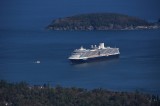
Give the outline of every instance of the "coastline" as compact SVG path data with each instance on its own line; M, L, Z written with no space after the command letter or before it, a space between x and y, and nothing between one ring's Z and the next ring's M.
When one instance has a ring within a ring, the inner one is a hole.
M99 106L104 105L115 106L127 105L132 106L139 105L152 106L156 106L160 105L160 100L158 95L154 95L146 94L140 92L136 90L135 92L122 92L112 91L105 89L99 88L91 90L83 89L85 88L68 87L68 88L58 85L54 87L51 87L50 84L36 85L29 85L28 83L24 82L14 83L10 83L3 80L0 80L0 95L1 93L0 100L0 105L40 105L38 106L45 105L55 105L76 106L86 105Z
M156 29L160 29L160 25L151 25L149 26L139 26L133 27L133 26L122 28L110 28L102 26L102 27L95 28L92 26L87 26L89 27L86 26L82 27L80 26L79 28L75 27L70 28L68 27L57 27L49 26L45 29L51 30L62 31L96 31L94 30L98 31L102 31L115 30L151 30L149 29L153 30Z

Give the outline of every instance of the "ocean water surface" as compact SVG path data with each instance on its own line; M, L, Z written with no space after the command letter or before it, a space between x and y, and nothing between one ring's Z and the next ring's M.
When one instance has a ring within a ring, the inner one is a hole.
M101 88L119 91L133 91L137 90L151 93L160 94L160 30L145 30L123 31L59 31L37 30L0 30L0 79L15 82L25 81L31 84L40 84L49 83L53 86L58 84L67 87L81 87L89 89L97 88ZM90 48L90 45L97 45L102 42L104 42L106 46L116 47L120 48L120 57L117 59L88 63L74 65L67 59L71 54L72 51L82 46L86 48ZM35 63L40 60L39 64Z

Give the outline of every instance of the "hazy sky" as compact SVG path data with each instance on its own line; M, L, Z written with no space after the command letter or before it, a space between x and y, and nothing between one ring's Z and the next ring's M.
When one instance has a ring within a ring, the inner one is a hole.
M157 20L160 16L160 0L0 0L0 28L3 29L12 29L17 28L15 29L24 28L42 28L48 24L55 18L73 15L78 14L87 13L108 12L121 13L142 18L142 19L151 20Z

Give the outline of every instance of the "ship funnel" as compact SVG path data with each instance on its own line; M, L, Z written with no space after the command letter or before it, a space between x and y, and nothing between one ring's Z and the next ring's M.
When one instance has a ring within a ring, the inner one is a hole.
M104 47L105 49L104 44L105 43L100 43L99 46L99 47L103 49Z
M92 44L91 47L92 48L94 48Z
M81 45L80 50L84 50L83 45L82 47Z

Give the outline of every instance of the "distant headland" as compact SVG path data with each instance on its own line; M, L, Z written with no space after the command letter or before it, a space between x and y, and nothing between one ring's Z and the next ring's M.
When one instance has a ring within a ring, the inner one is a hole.
M47 29L54 30L128 30L145 29L155 29L160 28L160 22L158 21L154 23L146 22L148 21L139 18L126 15L114 13L93 13L89 14L84 14L72 16L61 18L60 18L53 20L51 24L47 26Z

